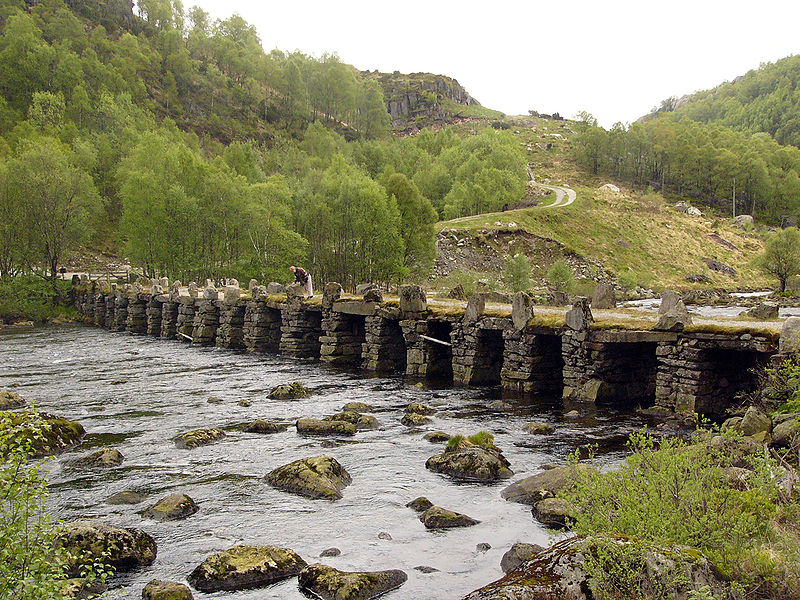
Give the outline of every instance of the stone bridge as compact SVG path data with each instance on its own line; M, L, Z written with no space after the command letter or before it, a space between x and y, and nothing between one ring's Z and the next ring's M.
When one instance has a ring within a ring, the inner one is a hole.
M113 330L258 353L272 352L378 373L404 373L411 377L440 379L467 386L498 385L509 391L554 395L601 403L634 403L666 411L694 411L711 416L721 415L739 393L751 391L757 383L755 371L778 352L777 336L736 330L714 333L616 329L587 324L577 326L537 324L532 307L517 307L507 315L488 315L481 300L448 311L428 304L425 294L418 286L404 286L399 299L385 300L376 290L362 298L344 298L339 284L327 284L322 298L305 299L289 286L285 294L267 294L262 287L243 297L237 286L219 294L214 287L187 295L185 289L173 287L165 294L161 287L116 289L92 283L75 286L75 305L85 321Z

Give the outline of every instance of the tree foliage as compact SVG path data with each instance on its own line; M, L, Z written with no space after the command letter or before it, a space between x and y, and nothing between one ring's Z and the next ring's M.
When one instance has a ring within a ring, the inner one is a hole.
M800 232L795 226L774 233L766 239L764 252L758 259L759 266L767 273L774 276L778 279L781 292L785 291L787 281L790 277L800 274Z

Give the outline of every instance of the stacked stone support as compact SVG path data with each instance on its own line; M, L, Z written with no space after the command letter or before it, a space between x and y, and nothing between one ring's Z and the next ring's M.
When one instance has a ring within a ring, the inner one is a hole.
M116 297L114 293L107 293L105 296L105 314L104 327L111 329L113 328L115 319L115 303Z
M282 311L281 316L282 320L281 329L280 352L291 356L316 359L320 358L320 341L322 316L320 307L308 307L296 302L289 302Z
M219 301L202 299L197 301L191 337L193 344L203 346L212 346L215 344L219 322L220 311L217 302Z
M105 304L105 296L102 294L96 294L94 301L94 308L93 323L99 326L103 326L105 322L106 305Z
M163 296L151 296L147 304L147 334L157 337L161 335L163 304Z
M223 348L240 349L244 348L244 323L246 306L243 301L238 301L234 303L224 302L219 309L219 327L217 331L216 341L216 345Z
M179 339L188 341L192 338L194 326L194 322L196 311L196 299L191 297L181 297L178 306L178 312L176 324L176 335Z
M501 372L504 356L503 329L511 326L509 319L491 318L484 317L476 321L465 320L453 326L451 335L452 345L452 370L454 383L465 385L484 385L499 384L501 379Z
M126 327L126 331L136 334L145 334L147 331L147 308L149 301L149 297L142 294L137 294L129 298L128 305Z
M513 391L547 394L561 394L563 386L562 372L563 368L561 333L550 330L526 328L520 330L514 329L503 330L504 346L504 353L501 377L502 387Z
M269 306L265 300L255 300L247 303L244 316L243 329L243 342L246 349L250 352L278 352L280 347L281 333L281 309Z
M162 303L161 329L160 336L166 339L173 339L176 337L179 303L175 300L167 300Z
M406 349L402 330L399 323L400 313L399 309L393 308L386 309L378 309L373 315L365 317L365 333L362 354L362 368L369 371L378 372L406 371Z
M406 348L406 355L407 359L406 372L409 376L435 378L452 378L452 350L449 346L453 324L450 320L432 319L419 320L415 319L405 319L400 321ZM446 345L426 340L423 335L446 343Z
M114 304L115 308L114 315L114 320L112 329L116 331L126 331L129 299L124 293L118 291Z
M349 314L337 311L332 308L323 310L321 324L322 334L319 339L320 345L320 360L333 365L350 367L359 366L362 360L363 346L365 342L365 316Z

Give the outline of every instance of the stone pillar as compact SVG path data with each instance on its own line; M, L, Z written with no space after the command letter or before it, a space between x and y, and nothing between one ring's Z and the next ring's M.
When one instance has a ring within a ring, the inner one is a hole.
M406 348L402 330L399 324L400 312L398 308L380 308L373 315L365 317L365 333L362 354L363 359L362 368L368 371L381 372L405 371L406 365Z
M145 334L147 331L147 307L150 297L143 294L135 294L128 300L128 306L126 326L126 331L136 334Z
M339 366L357 366L361 364L363 347L365 340L365 315L354 315L337 312L332 309L323 309L321 324L322 334L319 339L320 343L320 361Z
M161 335L162 323L163 301L163 296L151 296L147 305L147 333L157 337Z
M473 321L468 322L462 322L455 325L451 334L452 350L453 383L458 384L467 385L472 383L477 345L477 323Z
M95 299L94 294L90 291L85 292L85 299L83 304L82 319L84 323L90 324L94 324L94 309Z
M322 332L321 325L322 316L320 307L307 307L295 300L286 304L285 308L281 312L281 329L280 352L300 358L309 358L318 359L320 355L320 337Z
M454 383L469 385L484 385L499 384L501 380L501 371L504 359L504 350L503 331L511 327L510 319L494 318L482 318L474 322L468 313L462 322L454 325L451 335L452 349L452 367Z
M186 340L192 337L194 325L194 320L197 308L196 304L198 301L196 297L188 296L184 296L179 299L177 320L176 323L176 336L182 340Z
M114 321L112 329L116 331L125 331L126 329L129 298L124 292L118 292L115 301Z
M114 293L107 293L105 296L105 308L106 306L104 326L108 329L112 329L114 325L115 317L115 303L116 297Z
M102 294L98 294L95 296L94 309L94 317L93 321L95 325L103 326L105 322L106 305L105 304L105 296Z
M197 301L191 337L193 345L212 346L215 344L219 322L219 308L216 300L206 299Z
M281 333L281 310L269 307L265 299L259 299L248 302L245 311L243 329L243 344L249 352L278 352L280 347Z
M504 354L501 375L501 382L504 389L534 393L561 394L563 386L562 374L563 368L561 332L554 332L547 334L527 328L520 329L507 329L503 330L504 346Z
M423 319L404 319L400 321L400 326L402 331L406 349L406 374L413 377L425 377L427 373L427 346L424 339L419 336L422 334L427 334L427 321Z
M176 300L167 300L162 303L161 331L160 336L165 339L173 339L176 337L179 302Z
M452 374L452 356L451 337L454 324L448 320L404 319L400 321L406 348L406 373L411 376L420 377L439 377L450 378ZM444 345L424 339L423 335L445 342L449 345Z
M216 345L219 347L237 349L244 348L244 323L246 306L244 302L238 301L231 301L227 300L219 308L219 328L217 332Z

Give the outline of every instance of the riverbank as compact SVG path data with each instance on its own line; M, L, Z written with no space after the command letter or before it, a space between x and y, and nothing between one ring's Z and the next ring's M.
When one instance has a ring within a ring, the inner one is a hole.
M72 293L72 283L68 281L57 280L54 287L51 282L35 276L20 276L11 278L0 279L0 326L14 324L37 323L55 323L74 322L78 320L78 315L71 303Z

